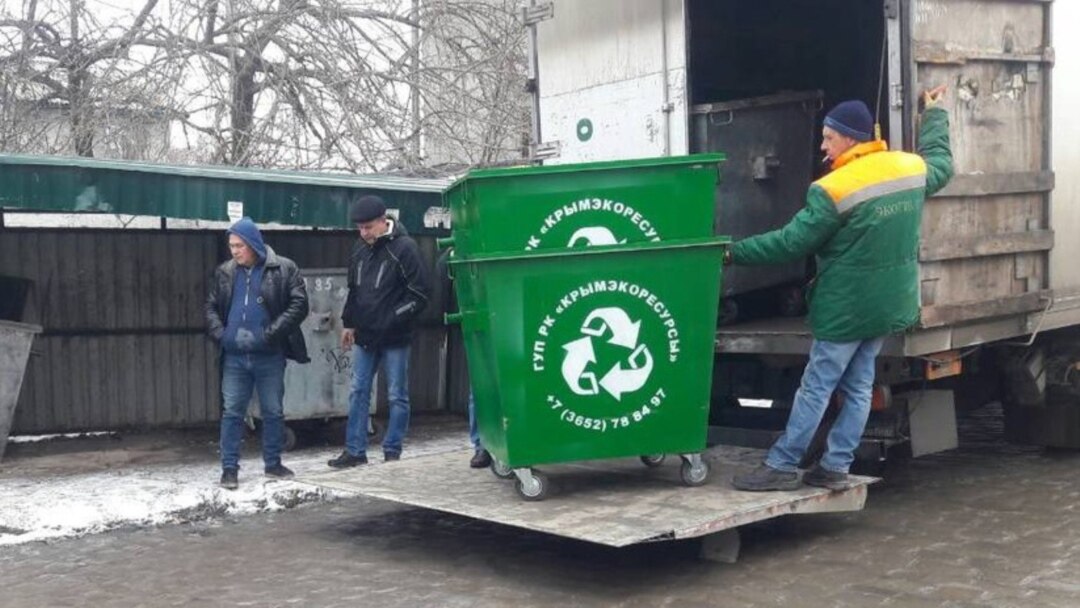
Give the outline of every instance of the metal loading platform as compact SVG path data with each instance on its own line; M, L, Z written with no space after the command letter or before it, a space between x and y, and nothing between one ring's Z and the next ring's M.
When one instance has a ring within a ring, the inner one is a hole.
M853 475L850 489L836 492L805 486L798 491L755 493L737 491L730 486L733 475L758 465L764 454L761 450L719 446L708 449L704 455L713 472L704 486L689 489L680 483L678 458L669 457L660 467L648 468L636 459L606 460L542 467L555 485L555 492L542 502L522 502L511 481L496 478L490 471L471 469L466 464L472 451L451 451L351 469L297 477L296 481L316 486L613 547L623 547L644 543L702 537L715 541L715 547L702 547L720 561L732 561L738 551L737 527L785 515L862 510L869 485L878 479Z

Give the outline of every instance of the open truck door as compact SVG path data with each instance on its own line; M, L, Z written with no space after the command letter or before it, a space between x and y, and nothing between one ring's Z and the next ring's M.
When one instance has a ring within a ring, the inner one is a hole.
M946 189L927 201L924 211L920 252L922 313L921 327L929 329L991 318L1025 318L1025 313L1040 313L1050 306L1049 253L1056 239L1050 223L1049 197L1055 181L1051 167L1050 88L1053 51L1050 42L1051 2L994 0L907 0L899 4L904 35L904 136L908 149L915 149L920 91L947 84L955 176Z

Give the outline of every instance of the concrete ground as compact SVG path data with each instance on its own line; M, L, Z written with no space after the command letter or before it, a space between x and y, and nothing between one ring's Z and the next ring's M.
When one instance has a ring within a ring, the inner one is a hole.
M914 461L886 472L885 482L872 487L866 509L855 514L785 517L744 530L742 558L734 565L699 561L695 541L674 542L615 550L368 499L344 499L254 515L213 518L189 524L116 531L73 539L0 548L0 605L7 606L543 606L764 606L837 607L845 606L1068 607L1080 606L1080 454L1014 447L1000 442L1000 412L990 406L963 420L961 450Z

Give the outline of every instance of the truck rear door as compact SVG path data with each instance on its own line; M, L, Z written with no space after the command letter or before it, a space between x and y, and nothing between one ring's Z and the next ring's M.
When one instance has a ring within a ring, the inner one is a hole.
M922 326L930 328L1012 316L1043 310L1050 302L1048 259L1056 237L1050 223L1049 196L1055 182L1050 162L1050 78L1054 55L1050 42L1051 1L1044 0L905 0L902 5L906 45L904 83L905 141L911 147L916 132L918 92L941 84L950 86L946 106L949 110L956 176L946 189L926 203L922 228L921 267Z

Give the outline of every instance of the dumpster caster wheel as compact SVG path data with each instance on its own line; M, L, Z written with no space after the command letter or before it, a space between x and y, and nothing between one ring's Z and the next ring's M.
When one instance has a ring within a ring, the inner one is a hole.
M512 479L515 475L512 469L493 458L490 467L491 472L499 479Z
M666 457L664 454L657 454L653 455L644 455L640 457L641 462L647 467L652 468L659 467L664 461Z
M532 472L528 471L518 477L515 488L519 495L526 501L540 501L547 497L550 487L550 482L546 476L538 472Z
M382 424L373 420L369 418L368 433L369 441L376 437L379 437L383 431Z
M696 487L704 485L707 480L709 472L709 465L697 454L688 456L684 456L680 471L680 477L683 484L689 487Z
M290 452L296 448L298 440L296 431L290 426L286 425L284 428L284 432L283 451Z

